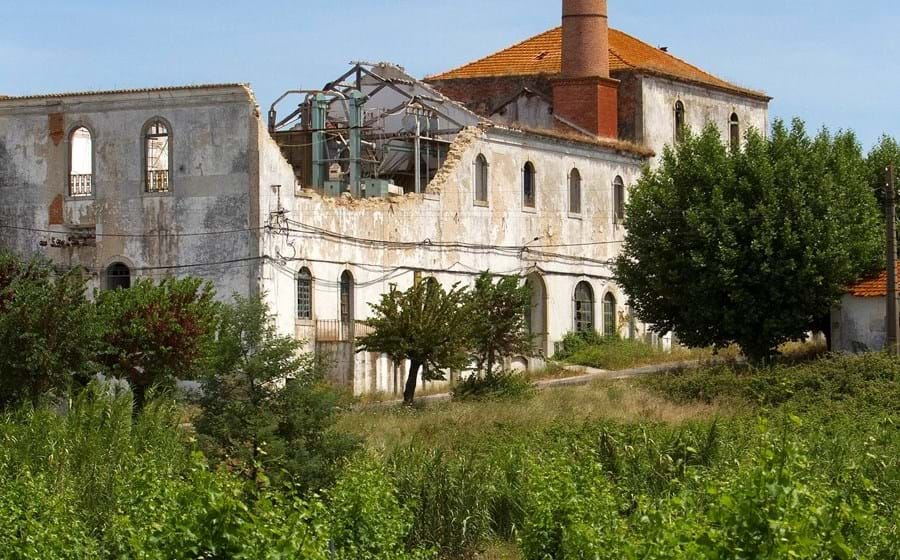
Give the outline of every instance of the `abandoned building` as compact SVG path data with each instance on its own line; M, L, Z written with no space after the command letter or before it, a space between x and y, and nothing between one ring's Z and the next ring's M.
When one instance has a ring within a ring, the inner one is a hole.
M666 145L677 141L683 130L717 122L726 141L738 142L749 127L766 130L768 96L721 80L660 49L608 27L606 0L563 0L563 25L474 63L419 81L395 65L358 63L319 90L290 90L269 107L261 109L247 84L225 84L0 98L0 226L3 246L24 255L41 253L60 265L84 267L96 289L128 287L135 278L193 275L211 280L220 295L264 293L281 330L332 356L332 376L357 392L401 392L405 364L392 364L386 357L355 352L354 340L365 332L369 306L392 286L403 289L428 276L445 284L470 283L480 271L519 276L533 288L529 326L535 336L534 352L511 360L510 367L532 368L541 364L567 332L591 330L632 337L653 336L629 312L627 295L613 282L611 265L626 234L623 226L628 190Z

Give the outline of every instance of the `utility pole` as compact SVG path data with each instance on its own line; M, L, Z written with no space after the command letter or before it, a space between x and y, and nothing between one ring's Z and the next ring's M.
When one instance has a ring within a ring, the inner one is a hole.
M886 169L885 198L886 237L887 247L887 262L886 266L887 282L886 305L886 350L893 355L898 355L898 331L900 331L900 317L898 317L897 292L897 250L896 227L895 184L895 172L893 162Z

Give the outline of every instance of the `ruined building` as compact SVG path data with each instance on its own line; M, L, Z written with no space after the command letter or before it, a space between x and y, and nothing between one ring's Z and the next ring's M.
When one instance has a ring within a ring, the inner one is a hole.
M748 127L766 130L768 96L721 80L663 51L607 26L606 0L563 0L563 25L482 60L421 81L392 64L358 64L317 91L290 91L262 110L247 85L229 84L0 98L0 244L24 255L39 253L62 265L84 267L98 289L126 287L136 278L194 274L211 280L220 295L265 293L281 329L332 355L333 377L358 392L401 390L405 367L382 356L354 353L354 339L365 332L369 306L393 285L401 289L430 276L445 284L470 283L481 270L518 275L531 285L533 304L528 323L536 338L532 355L513 358L511 367L535 367L554 352L554 345L570 330L589 330L645 337L645 329L629 313L627 296L613 282L611 266L625 236L623 221L629 188L665 145L677 141L680 131L714 122L736 143Z

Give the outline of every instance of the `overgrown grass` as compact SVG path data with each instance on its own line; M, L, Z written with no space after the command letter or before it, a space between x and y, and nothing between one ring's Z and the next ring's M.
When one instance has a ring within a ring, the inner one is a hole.
M563 339L556 359L567 363L601 369L618 370L642 366L691 360L700 360L712 356L712 351L686 348L676 345L669 352L657 346L633 339L624 339L617 336L603 337L595 333L569 333Z

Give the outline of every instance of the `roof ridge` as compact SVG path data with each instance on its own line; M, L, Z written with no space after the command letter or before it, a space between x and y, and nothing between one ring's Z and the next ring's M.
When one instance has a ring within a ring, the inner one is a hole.
M561 25L555 27L522 40L482 57L475 59L446 71L437 74L426 76L423 80L438 80L447 75L452 74L467 67L486 60L543 36L553 33L561 29Z
M252 93L250 82L233 82L231 83L205 83L137 88L104 89L62 92L55 92L35 94L0 96L3 101L10 101L83 96L150 93L157 93L206 89L242 88Z

